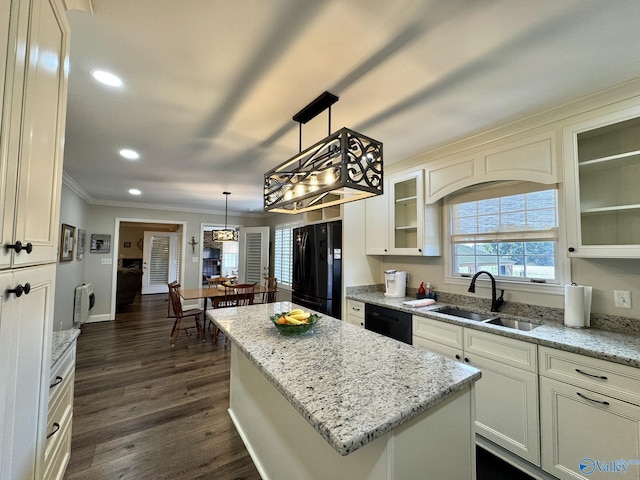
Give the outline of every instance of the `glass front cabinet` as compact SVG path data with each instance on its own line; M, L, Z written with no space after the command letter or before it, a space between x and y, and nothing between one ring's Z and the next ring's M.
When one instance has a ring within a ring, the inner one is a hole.
M564 129L564 153L567 223L567 246L569 256L599 258L640 257L640 101L616 112L609 109Z

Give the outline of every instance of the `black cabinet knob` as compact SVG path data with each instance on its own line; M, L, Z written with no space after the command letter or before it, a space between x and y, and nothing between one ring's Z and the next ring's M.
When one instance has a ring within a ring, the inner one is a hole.
M7 294L11 294L12 293L16 295L16 297L20 297L24 292L25 295L30 293L30 288L31 288L29 283L26 283L23 287L20 283L13 289L9 289L7 290Z
M33 249L33 245L29 242L24 247L22 243L23 242L18 241L17 240L15 244L7 244L6 247L7 250L13 249L16 253L20 253L23 249L27 254L31 253Z
M575 248L573 247L569 247L568 250L570 252L575 252Z

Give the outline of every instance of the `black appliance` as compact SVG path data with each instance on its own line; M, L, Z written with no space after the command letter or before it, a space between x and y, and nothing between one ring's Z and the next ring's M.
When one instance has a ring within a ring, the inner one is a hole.
M329 315L336 318L341 319L341 260L342 226L341 221L315 224L293 229L293 286L292 301L300 305Z
M365 329L367 329L394 339L408 344L412 344L412 314L366 303L365 306Z

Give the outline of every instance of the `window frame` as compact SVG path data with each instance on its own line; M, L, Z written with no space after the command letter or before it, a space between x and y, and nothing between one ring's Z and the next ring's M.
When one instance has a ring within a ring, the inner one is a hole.
M566 241L564 195L562 184L543 184L531 182L509 181L501 181L474 185L444 198L442 206L444 234L443 239L443 247L445 278L445 284L468 286L472 275L461 275L454 272L454 265L451 220L451 205L469 201L474 197L495 198L513 194L524 193L549 189L556 189L557 193L558 225L558 234L555 252L555 261L557 277L556 283L540 283L536 281L511 279L501 276L496 279L497 284L505 289L531 293L541 293L557 295L564 295L564 285L570 281L570 260L566 253ZM477 278L477 285L488 285L490 280L483 275ZM470 200L465 200L467 196Z

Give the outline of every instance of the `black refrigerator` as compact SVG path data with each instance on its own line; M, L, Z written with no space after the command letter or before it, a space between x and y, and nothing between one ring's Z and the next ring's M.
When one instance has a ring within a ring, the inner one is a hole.
M341 262L342 240L342 225L340 221L303 226L293 230L293 287L292 302L317 311L322 312L339 319L341 318Z

